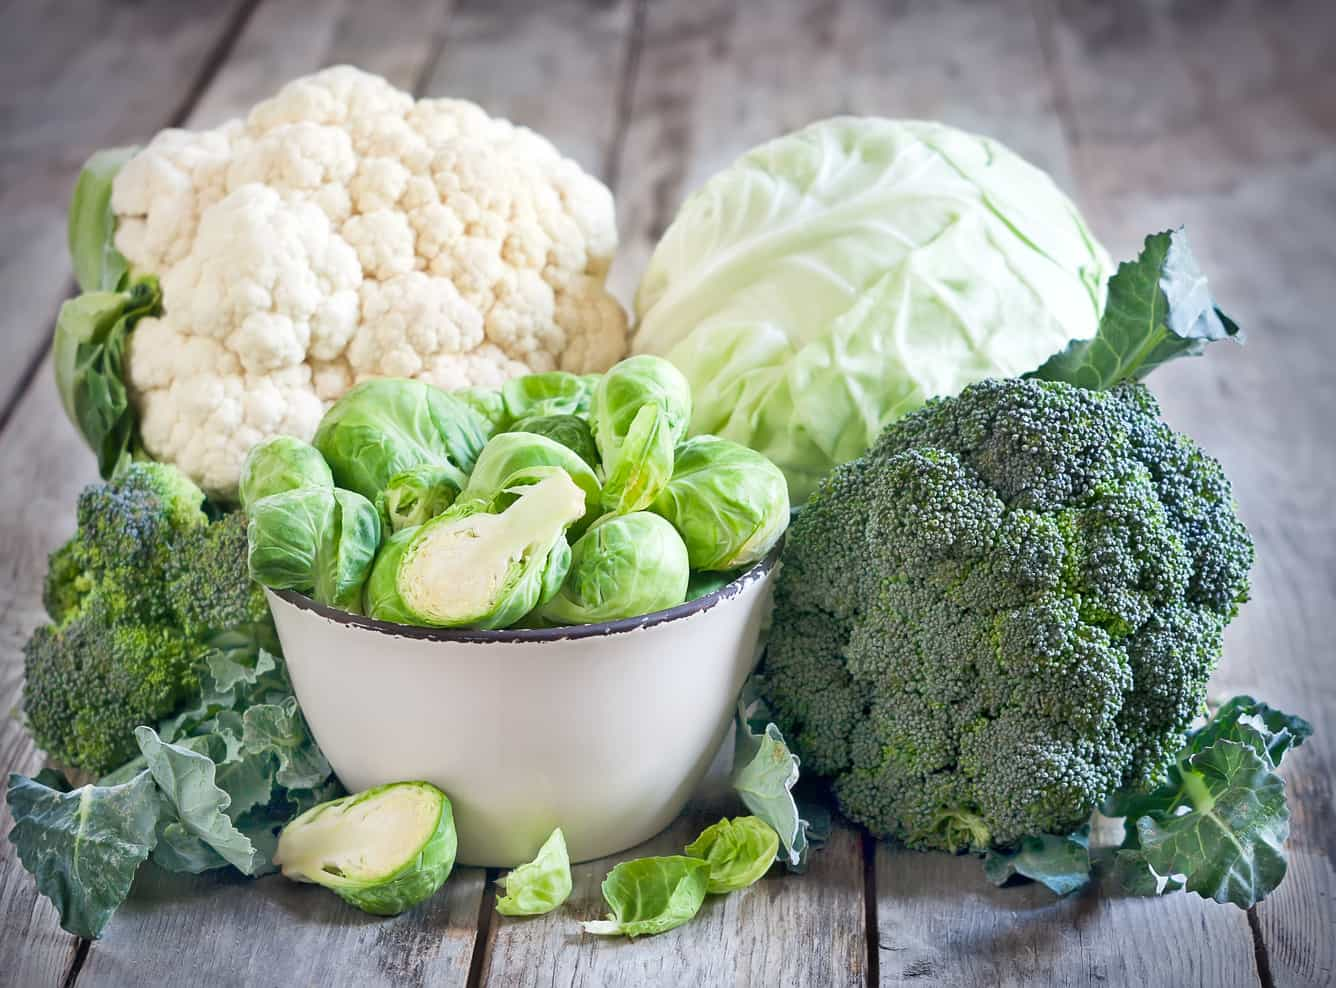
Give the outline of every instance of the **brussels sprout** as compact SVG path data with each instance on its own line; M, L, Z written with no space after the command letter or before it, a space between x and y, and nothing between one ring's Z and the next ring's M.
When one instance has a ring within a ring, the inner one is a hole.
M426 782L402 782L384 785L315 806L288 823L281 831L273 860L286 878L327 887L352 905L373 915L394 916L432 896L448 878L455 860L457 841L450 801L442 791Z
M649 509L669 520L685 540L693 570L728 571L758 561L774 546L788 525L790 514L787 482L782 472L762 454L728 440L712 436L696 436L677 448L671 479L654 500Z
M331 489L335 486L332 473L321 454L311 445L291 436L275 436L260 443L252 448L243 464L239 485L239 497L243 509L271 494L309 487Z
M591 410L593 432L605 472L604 508L614 511L628 512L645 509L672 475L673 447L684 438L691 412L691 396L688 382L674 366L661 358L641 354L618 363L601 378L594 392Z
M613 459L608 463L602 494L602 504L605 510L616 513L634 512L647 508L671 479L674 465L674 441L666 413L658 406L646 405L639 410Z
M644 511L629 514L605 516L597 521L573 545L571 564L558 593L540 609L542 620L554 624L576 624L593 623L646 614L683 603L689 577L687 551L678 533L662 518Z
M509 872L501 882L506 894L496 898L496 912L506 916L524 916L545 914L560 906L570 895L573 887L568 851L562 831L558 827L540 849L534 860L521 865Z
M449 392L452 396L465 403L489 424L488 438L510 427L511 418L506 411L504 399L500 391L486 388L463 388Z
M418 624L417 619L405 606L397 588L398 570L404 554L417 532L418 528L406 528L391 534L382 544L365 585L363 602L365 615L375 619L409 625Z
M458 501L475 500L489 502L509 485L508 480L516 473L530 467L547 466L560 467L581 488L585 497L585 511L573 530L578 533L599 514L601 489L598 478L586 462L574 451L546 436L525 432L508 432L495 436L484 448Z
M457 484L461 489L488 437L490 424L464 402L419 380L371 379L350 390L325 413L313 442L329 465L337 484L373 500L395 474L425 463L458 470Z
M558 414L582 414L588 411L593 383L588 378L565 372L555 371L527 375L509 380L503 384L501 391L507 413L513 421L535 416Z
M585 420L574 414L558 414L527 417L513 424L508 431L534 434L545 436L577 453L596 472L599 465L598 453L591 429Z
M272 494L253 503L248 513L249 570L252 580L275 589L291 589L310 594L319 602L355 612L360 609L363 585L368 577L379 544L381 532L380 517L374 506L361 495L348 490L311 487Z
M518 488L507 483L497 494L516 489L518 495L502 512L492 513L484 500L461 500L445 512L418 528L400 554L397 544L386 547L391 554L379 563L373 588L379 614L403 613L415 624L446 627L471 626L490 629L509 627L557 591L570 563L571 550L565 536L566 529L583 515L585 494L562 469L530 468L532 482ZM381 568L390 566L397 556L393 585L396 601L387 592Z
M422 464L394 475L378 495L375 502L387 531L396 532L407 527L415 527L438 515L451 506L459 493L458 474L452 467L429 464Z
M745 888L763 877L775 861L779 846L779 834L767 823L754 815L721 820L709 827L693 842L685 847L686 856L706 861L711 865L707 891L712 894L721 894Z

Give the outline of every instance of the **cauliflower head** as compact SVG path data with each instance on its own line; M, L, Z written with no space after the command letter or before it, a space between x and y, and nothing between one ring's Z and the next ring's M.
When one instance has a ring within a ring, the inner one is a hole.
M154 459L173 463L215 497L234 498L243 459L252 445L280 433L310 440L326 407L361 380L378 376L414 377L444 388L497 385L514 375L558 369L582 373L604 370L625 353L626 313L604 285L617 237L610 191L538 135L458 99L415 99L376 76L342 65L293 81L241 119L206 131L166 130L128 159L113 181L114 244L135 274L156 274L162 293L161 315L141 318L126 343L125 377L144 449Z

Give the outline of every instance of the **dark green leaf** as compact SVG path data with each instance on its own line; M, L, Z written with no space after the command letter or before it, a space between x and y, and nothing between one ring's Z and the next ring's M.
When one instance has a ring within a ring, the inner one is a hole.
M1074 341L1030 375L1041 379L1063 381L1092 390L1108 389L1126 379L1140 379L1165 362L1178 357L1201 355L1208 343L1223 339L1242 340L1237 325L1215 306L1204 277L1190 251L1182 228L1148 236L1136 261L1122 263L1109 283L1107 305L1094 338Z
M216 766L210 757L182 745L163 742L151 728L139 726L134 734L159 790L176 811L181 828L175 835L173 850L176 859L196 862L208 859L201 846L186 850L190 837L207 846L244 874L250 874L256 862L255 850L249 839L235 828L226 813L231 797L216 784Z
M1043 834L1024 838L1018 847L1012 850L989 849L984 858L984 870L989 881L999 887L1017 876L1040 882L1057 895L1065 896L1086 885L1090 881L1091 865L1089 849L1089 828L1087 826L1070 835Z
M8 777L8 802L15 824L9 835L25 868L33 875L39 891L52 901L59 913L62 927L73 934L96 939L114 911L128 895L135 873L156 845L158 823L166 809L149 772L142 772L130 781L113 787L85 786L71 792L61 792L14 773Z
M295 698L290 697L281 704L260 704L248 708L244 715L244 751L248 754L259 754L272 751L278 756L279 766L276 778L279 785L291 789L309 789L319 785L330 775L330 767L311 736L297 707Z
M1241 695L1228 700L1217 709L1206 724L1189 734L1184 752L1191 753L1203 750L1221 739L1250 744L1274 766L1278 766L1286 753L1292 748L1300 746L1313 732L1312 725L1301 717L1287 714L1249 696Z
M72 787L66 776L61 772L53 768L44 767L33 777L32 781L62 793L70 791Z
M1248 909L1279 885L1287 870L1284 845L1289 833L1289 815L1282 781L1267 758L1248 744L1221 740L1191 756L1181 768L1182 793L1176 804L1189 807L1188 811L1142 815L1136 821L1139 844L1147 864L1160 876L1185 875L1184 887L1207 898Z

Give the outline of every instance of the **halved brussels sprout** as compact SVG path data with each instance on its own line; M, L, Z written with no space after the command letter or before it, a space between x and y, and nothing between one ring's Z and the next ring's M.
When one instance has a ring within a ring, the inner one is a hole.
M423 463L455 468L457 485L462 488L491 430L490 424L466 403L422 381L382 378L364 381L335 402L324 415L313 442L328 463L337 484L373 500L396 474Z
M586 414L589 408L593 382L589 377L558 371L525 375L505 382L501 390L506 412L512 421L534 416L558 414Z
M766 556L788 526L790 511L787 483L782 472L764 455L734 442L714 436L696 436L677 447L671 479L654 500L649 509L667 519L684 538L693 570L724 571L746 566Z
M394 475L377 497L375 502L387 530L393 532L419 525L440 514L452 505L460 491L457 471L453 468L430 464L423 464Z
M672 607L684 601L689 577L687 552L678 533L662 518L646 512L604 516L573 544L571 564L559 591L539 611L543 621L553 624L584 624L637 616Z
M402 782L384 785L315 806L287 824L281 832L273 859L289 880L321 884L364 912L385 916L396 915L432 896L448 878L455 860L457 841L450 801L441 790L425 782Z
M558 414L527 417L514 423L508 431L542 435L570 449L578 455L596 472L599 467L598 453L591 429L585 420L574 414Z
M243 464L239 486L239 497L243 509L271 494L309 487L333 489L334 481L331 471L321 454L311 445L291 436L276 436L263 441L252 448Z
M482 451L463 491L457 501L490 501L505 488L513 475L530 467L549 466L561 468L584 491L586 512L574 527L576 534L599 514L601 488L598 478L588 464L574 451L546 436L527 432L506 432L493 437Z
M363 588L379 546L381 529L379 513L367 499L352 491L311 487L272 494L253 503L248 512L248 544L250 577L261 585L275 589L290 589L310 594L316 601L356 613L361 607Z
M500 391L486 388L464 388L450 391L449 394L468 405L489 424L488 437L508 429L512 420L506 411L504 399Z
M375 559L364 589L363 602L365 615L375 619L409 625L419 624L417 618L405 606L397 588L398 571L403 556L417 532L418 528L406 528L394 533L384 540Z
M673 447L685 437L691 413L691 396L688 382L678 369L662 358L640 354L618 363L601 378L594 392L591 410L593 432L605 472L604 507L614 511L629 512L646 508L672 474Z
M645 405L639 410L613 459L608 462L602 493L602 504L605 510L616 513L628 513L646 509L671 479L674 466L674 441L666 413L659 406Z
M565 530L583 515L585 494L562 469L548 467L542 477L531 476L544 468L532 468L525 487L519 479L502 487L497 494L516 491L515 501L499 513L491 513L485 501L462 500L418 529L398 560L394 588L400 600L382 605L391 610L401 608L415 623L429 626L507 628L555 593L569 566L571 553ZM384 586L377 580L377 594Z

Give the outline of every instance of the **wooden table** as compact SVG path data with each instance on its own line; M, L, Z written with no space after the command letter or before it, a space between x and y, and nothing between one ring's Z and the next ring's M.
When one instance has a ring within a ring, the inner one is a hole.
M823 116L843 112L938 118L997 136L1057 176L1117 258L1132 256L1145 232L1185 223L1220 301L1249 331L1250 343L1161 371L1153 379L1169 417L1225 462L1258 548L1254 598L1229 631L1217 692L1254 691L1317 722L1318 734L1288 765L1293 823L1290 876L1280 891L1248 913L1181 894L1158 901L1121 897L1111 885L1059 901L1039 887L992 889L974 859L901 852L840 826L805 877L774 875L744 893L710 901L695 921L673 933L628 944L580 937L576 921L602 912L598 885L611 862L577 866L571 904L548 918L511 922L493 914L489 872L463 867L428 905L392 920L367 918L323 891L271 878L169 876L146 868L130 900L95 944L66 935L5 842L0 845L0 983L16 985L809 985L913 984L1330 985L1336 977L1336 812L1336 692L1331 641L1336 602L1336 527L1332 512L1336 377L1336 5L1330 0L1217 4L1208 0L1106 4L1036 0L906 2L667 0L474 0L213 0L209 1L3 0L0 43L0 287L4 327L0 373L0 710L14 705L21 681L21 642L42 618L38 591L47 553L72 529L75 492L95 476L93 461L59 411L47 342L58 303L74 289L64 248L64 210L73 174L93 148L142 140L166 125L208 126L240 112L289 78L335 62L355 62L418 94L461 96L542 131L616 190L623 244L614 279L624 297L685 193L748 146ZM0 724L0 768L31 773L41 758L10 718ZM708 793L646 852L679 848L722 804Z

